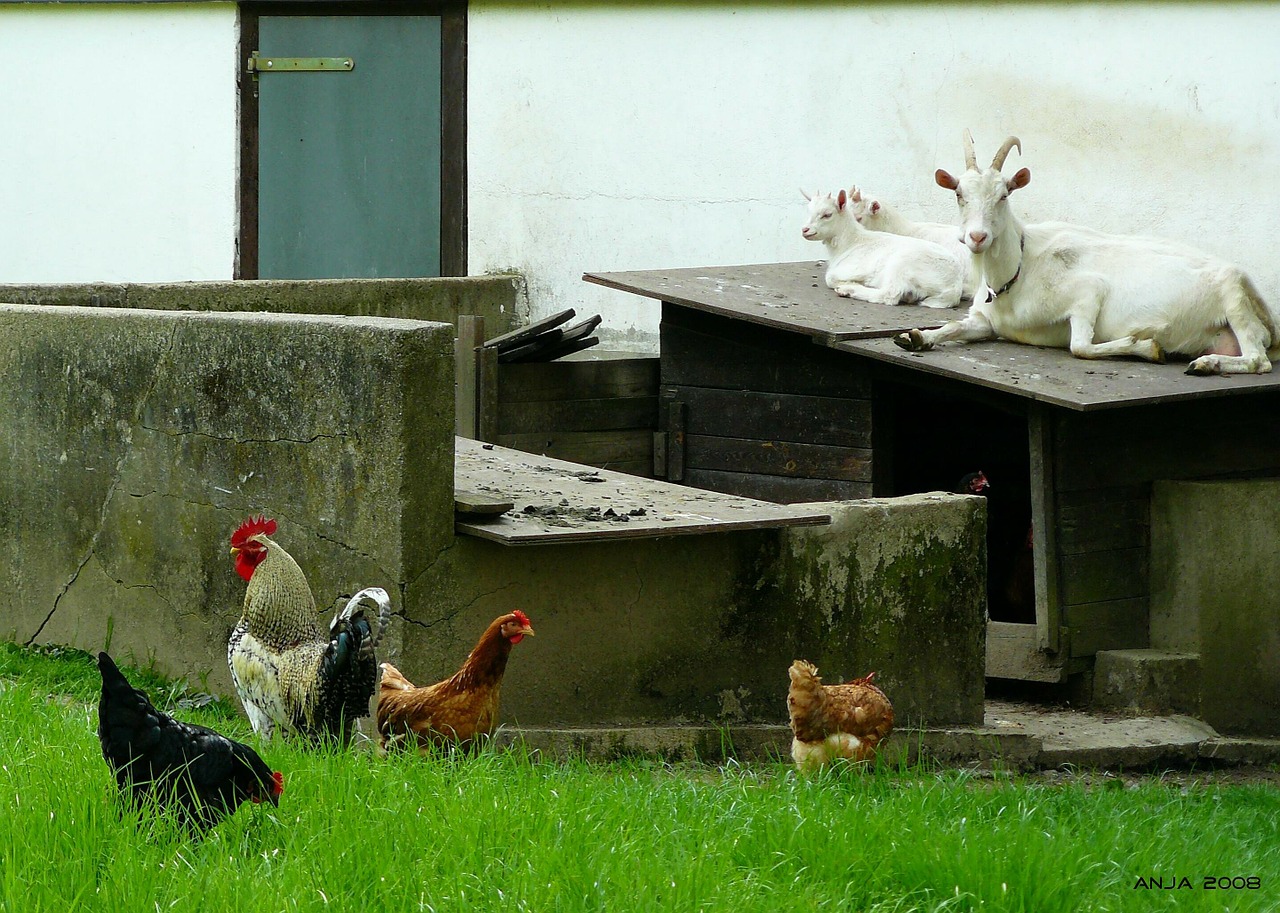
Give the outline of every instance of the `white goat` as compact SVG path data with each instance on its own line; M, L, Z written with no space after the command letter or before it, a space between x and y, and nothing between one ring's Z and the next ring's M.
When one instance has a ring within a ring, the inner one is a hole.
M981 275L977 268L974 258L962 239L959 226L945 223L912 221L876 196L865 192L855 187L851 195L853 216L862 226L870 230L919 238L936 243L953 253L966 267L964 298L980 300L980 295L985 295L986 287L981 282Z
M1167 351L1192 358L1187 374L1267 373L1272 369L1269 355L1280 355L1279 321L1241 269L1199 250L1161 239L1110 234L1057 222L1024 225L1010 209L1008 195L1030 183L1030 170L1023 168L1007 179L999 172L1010 150L1021 145L1016 137L1007 138L988 169L978 169L971 135L965 131L966 172L957 179L940 168L934 176L939 185L956 193L962 234L993 292L991 299L974 303L965 317L933 330L912 330L895 338L897 345L912 351L925 351L942 342L984 340L999 337L1028 344L1064 348L1080 359L1130 355L1161 363Z
M829 252L825 283L839 295L884 304L916 303L929 307L943 308L956 306L960 301L964 278L963 264L939 245L920 239L867 231L852 217L847 192L842 189L835 195L827 193L804 194L809 203L808 220L801 233L807 240L823 242Z

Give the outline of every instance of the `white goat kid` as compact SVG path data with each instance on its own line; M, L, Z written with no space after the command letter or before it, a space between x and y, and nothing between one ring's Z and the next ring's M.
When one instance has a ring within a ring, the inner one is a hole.
M1030 171L1024 167L1007 179L999 172L1011 148L1022 149L1016 137L1007 138L988 169L978 169L971 136L965 131L966 172L957 179L940 168L934 176L939 185L956 193L963 237L994 293L990 300L973 303L966 316L934 330L913 330L894 338L898 346L920 352L947 341L977 341L999 337L1022 343L1070 349L1074 356L1088 359L1130 355L1160 363L1168 351L1192 358L1187 374L1267 373L1272 369L1268 351L1280 355L1279 322L1241 269L1199 250L1161 239L1111 234L1057 222L1023 225L1009 207L1008 195L1030 183Z
M843 188L836 194L825 193L804 194L808 202L808 220L801 233L807 240L823 242L829 254L825 283L839 295L890 305L913 303L936 308L955 307L960 301L964 278L963 264L939 245L919 239L869 231L857 223L850 210L849 196Z
M875 195L866 193L855 187L851 195L853 217L868 230L919 238L939 244L957 257L966 268L963 298L980 300L979 295L985 295L986 287L981 282L981 274L978 270L974 258L962 239L959 226L953 224L930 222L921 222L910 220Z

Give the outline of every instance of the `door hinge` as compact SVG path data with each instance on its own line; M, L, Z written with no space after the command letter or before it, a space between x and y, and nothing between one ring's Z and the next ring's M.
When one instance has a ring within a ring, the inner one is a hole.
M354 70L354 59L350 57L262 57L258 51L253 51L248 61L247 71L255 75L266 72L321 72L325 71L344 72Z

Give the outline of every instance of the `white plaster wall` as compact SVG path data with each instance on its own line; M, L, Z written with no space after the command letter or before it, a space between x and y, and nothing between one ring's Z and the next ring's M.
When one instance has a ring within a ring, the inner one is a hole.
M581 272L817 259L821 250L799 237L804 208L797 189L862 184L921 218L951 220L955 199L932 182L934 169L962 170L961 132L970 126L986 162L1007 134L1020 135L1025 156L1012 155L1005 170L1028 165L1034 180L1013 199L1026 220L1063 219L1114 231L1159 234L1199 245L1243 265L1272 302L1280 301L1280 258L1274 256L1280 205L1280 5L1247 3L1019 4L700 5L529 4L471 1L468 30L469 267L475 273L512 267L526 274L535 316L570 306L604 315L609 345L655 350L659 304L583 283Z
M234 265L237 209L236 5L212 2L184 4L2 4L0 17L0 282L170 281L232 278Z

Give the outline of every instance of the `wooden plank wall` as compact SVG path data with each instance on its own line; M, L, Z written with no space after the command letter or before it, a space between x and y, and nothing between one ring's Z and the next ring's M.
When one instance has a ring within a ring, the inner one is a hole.
M1209 402L1204 401L1082 414L1058 410L1055 431L1056 460L1054 471L1058 516L1059 590L1073 658L1091 656L1099 650L1148 646L1150 493L1153 480L1274 476L1280 473L1280 410L1273 396L1256 395Z
M653 437L657 422L658 357L620 353L615 358L497 365L496 432L492 442L514 449L645 477L653 477Z
M693 486L783 503L869 497L872 493L870 369L845 355L813 344L809 338L664 303L661 330L661 376L659 426L667 441L667 477Z

